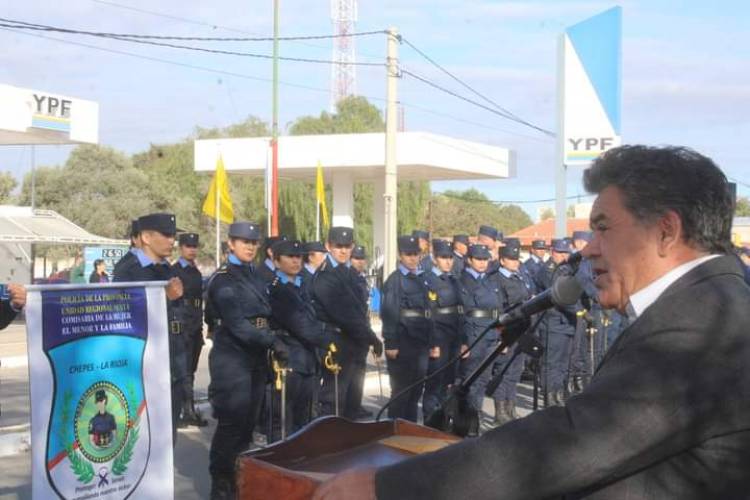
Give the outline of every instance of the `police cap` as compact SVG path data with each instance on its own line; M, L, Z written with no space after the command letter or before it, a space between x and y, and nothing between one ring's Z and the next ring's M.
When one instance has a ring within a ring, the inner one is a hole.
M405 253L418 254L420 251L418 239L415 235L403 235L398 237L398 241L397 241L399 253Z
M450 243L444 240L440 239L435 239L432 241L433 255L436 257L452 257L453 253L452 248Z
M140 232L139 224L137 219L133 219L131 222L130 234L130 238L138 236Z
M428 240L430 236L428 231L422 230L415 230L412 232L412 236L419 239Z
M572 239L575 240L582 240L587 242L591 242L592 236L591 232L587 231L574 231L572 235Z
M106 392L102 389L100 389L95 392L95 402L97 402L97 403L101 401L107 400Z
M313 241L311 242L306 242L303 246L305 253L316 252L321 252L325 253L327 251L325 247L321 242L317 241Z
M231 238L235 238L253 241L259 241L261 238L261 233L260 226L254 222L235 222L230 225L228 235Z
M497 229L491 226L487 225L481 225L477 234L489 237L496 240L498 239L498 234L499 234Z
M339 226L334 226L329 229L328 236L328 242L339 245L352 245L354 241L353 236L353 229L349 227Z
M533 249L537 249L546 250L547 246L545 240L541 240L537 239L538 240L533 240L531 246Z
M272 248L273 254L275 258L281 256L302 256L305 252L302 243L298 240L278 240L273 244Z
M453 243L461 243L468 246L470 242L469 241L469 236L465 234L458 234L453 236Z
M196 233L182 233L179 237L179 245L184 246L190 246L195 247L199 246L199 235Z
M569 244L566 239L554 239L552 245L552 251L560 253L570 253L571 249Z
M467 253L468 257L480 259L491 259L491 253L486 245L478 244L472 244L469 248Z
M357 245L353 248L351 256L352 259L359 259L363 260L367 258L366 253L365 247L361 245Z
M506 241L506 245L500 250L500 254L503 258L516 260L520 259L520 242L510 239Z
M506 237L508 238L504 238L503 242L504 242L506 246L511 245L521 246L520 239L516 237Z
M154 213L139 217L137 224L140 231L153 230L168 236L174 236L178 231L176 224L176 218L174 214L166 213Z

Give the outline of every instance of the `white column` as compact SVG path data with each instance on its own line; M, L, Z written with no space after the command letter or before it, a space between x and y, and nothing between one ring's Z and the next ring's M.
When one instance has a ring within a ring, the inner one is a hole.
M354 183L352 174L348 173L334 173L332 176L332 226L338 226L353 227L354 205Z
M385 181L384 177L378 177L373 183L373 203L372 218L373 240L372 258L376 265L382 265L383 257L385 249L385 201L384 197L385 191ZM381 262L375 262L376 256Z

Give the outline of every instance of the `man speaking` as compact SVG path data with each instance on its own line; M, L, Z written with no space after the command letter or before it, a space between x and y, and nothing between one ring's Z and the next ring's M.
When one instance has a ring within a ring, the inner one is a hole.
M733 205L725 176L711 160L689 149L625 146L608 151L584 174L585 189L598 195L590 217L593 238L582 254L591 261L601 305L627 314L631 323L607 352L589 386L561 407L552 407L437 452L426 454L380 469L353 471L339 475L321 487L315 499L493 499L580 498L603 499L746 499L750 489L750 411L750 293L736 259L729 254Z

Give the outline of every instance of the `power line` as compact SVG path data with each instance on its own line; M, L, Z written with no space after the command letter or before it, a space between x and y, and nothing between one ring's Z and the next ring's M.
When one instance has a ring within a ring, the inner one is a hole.
M208 53L215 54L237 56L273 60L273 55L211 49L161 42L130 38L124 38L116 35L67 29L41 25L35 26L15 24L15 25L0 22L0 27L15 29L58 32L62 33L91 36L100 38L117 40L132 43L157 46ZM385 63L353 62L343 62L331 60L279 56L277 59L292 62L300 62L322 64L344 64L361 66L380 67L384 67ZM0 17L0 21L4 20Z
M420 81L425 84L450 95L506 119L520 123L536 130L548 136L553 137L556 135L552 132L528 123L519 121L493 108L454 92L408 70L402 68L401 73L412 77L415 79Z
M206 27L213 29L213 30L220 29L231 32L252 35L257 35L259 34L236 28L213 23L186 18L160 12L140 8L104 0L91 0L99 4L131 11L147 15L178 21L183 23ZM321 49L330 50L330 47L326 47L314 44L301 40L291 40L293 42L312 47ZM375 59L382 60L384 56L369 54L358 50L359 55Z
M421 56L445 74L483 100L509 116L519 120L523 120L513 113L482 94L466 83L418 48L411 42L403 36L399 38L401 41L409 46Z
M54 27L47 25L32 23L10 19L0 18L0 22L13 23L44 30L75 34L83 34L95 36L114 38L126 38L152 40L201 41L240 42L267 42L274 41L274 37L206 37L188 36L154 35L123 33L99 32L95 32ZM332 39L346 37L359 37L378 34L387 34L386 30L377 30L375 31L359 32L340 34L296 36L286 36L278 37L278 41L296 41L309 40Z
M520 204L528 204L552 202L556 201L556 198L529 200L505 200L473 199L468 199L456 194L448 192L432 192L436 195L439 195L458 200L473 203L487 203L495 205ZM565 198L567 200L571 200L583 198L588 198L596 196L592 194L580 195L572 195Z

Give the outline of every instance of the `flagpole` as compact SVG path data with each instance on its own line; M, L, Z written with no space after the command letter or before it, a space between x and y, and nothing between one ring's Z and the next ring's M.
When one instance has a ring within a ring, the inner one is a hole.
M215 180L215 199L216 233L216 268L218 269L220 265L220 200L219 183L217 178L218 174L218 164L214 178Z
M320 201L318 197L317 188L317 180L316 183L316 241L320 241Z

